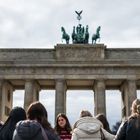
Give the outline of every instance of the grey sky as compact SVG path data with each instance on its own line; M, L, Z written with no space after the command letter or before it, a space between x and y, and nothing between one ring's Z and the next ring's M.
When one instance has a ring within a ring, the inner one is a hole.
M16 47L21 48L26 47L46 47L44 48L53 47L58 43L62 43L61 38L61 29L60 31L61 26L64 26L67 32L71 34L73 26L78 24L76 17L75 10L83 10L81 22L83 26L89 25L90 39L92 35L95 31L98 25L101 25L101 43L103 43L109 47L140 47L140 12L139 8L140 2L137 0L132 1L130 0L113 0L115 1L109 0L104 1L102 0L68 0L70 1L64 0L1 0L0 3L0 47Z

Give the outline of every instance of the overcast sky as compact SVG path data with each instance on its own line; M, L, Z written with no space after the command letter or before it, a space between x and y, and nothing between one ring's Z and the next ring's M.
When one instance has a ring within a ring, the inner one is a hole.
M89 39L91 43L91 37L94 32L99 24L101 27L101 42L99 43L103 43L109 47L140 47L140 11L139 7L140 3L139 0L105 0L106 1L100 0L40 0L1 0L0 3L0 47L27 48L31 47L40 48L53 48L57 43L62 43L61 36L61 26L64 26L67 32L71 35L73 26L77 26L78 22L76 18L75 10L79 11L83 9L81 24L84 26L89 25L90 39Z

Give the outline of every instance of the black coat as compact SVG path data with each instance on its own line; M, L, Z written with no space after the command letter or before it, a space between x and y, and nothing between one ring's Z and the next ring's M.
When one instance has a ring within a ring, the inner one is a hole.
M128 120L123 124L121 125L119 129L115 138L115 140L140 140L140 118L134 117L132 117L132 118Z
M0 122L0 129L3 125L2 122Z

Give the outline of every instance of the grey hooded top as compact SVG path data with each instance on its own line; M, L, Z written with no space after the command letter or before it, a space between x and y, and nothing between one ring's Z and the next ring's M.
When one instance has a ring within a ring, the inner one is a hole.
M42 135L41 127L39 123L35 121L31 121L27 120L26 121L22 121L18 123L15 132L14 130L13 139L11 140L44 140L44 139ZM59 140L58 136L52 131L50 130L45 129L45 131L48 137L48 139L53 140Z
M72 133L72 139L70 140L101 140L101 132L100 130L102 129L102 131L106 140L113 140L114 136L112 135L102 128L102 124L100 121L93 117L83 117L81 118L75 123L73 132Z

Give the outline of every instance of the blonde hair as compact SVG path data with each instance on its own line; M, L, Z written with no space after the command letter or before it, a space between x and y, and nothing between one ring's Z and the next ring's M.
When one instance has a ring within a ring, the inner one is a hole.
M80 114L80 117L85 117L90 116L88 117L93 117L91 113L87 110L82 110Z
M139 114L140 114L140 99L135 99L132 104L131 111L132 109L132 114L136 114L134 113Z

